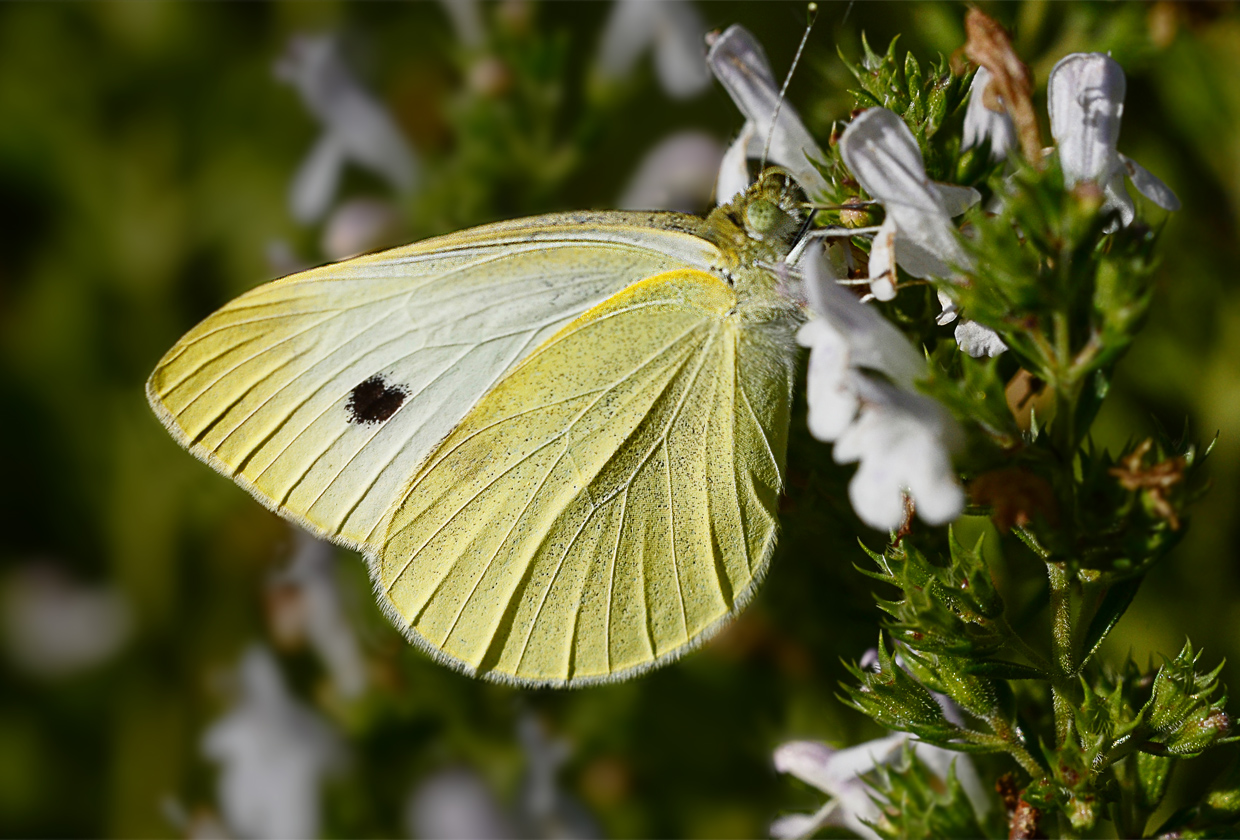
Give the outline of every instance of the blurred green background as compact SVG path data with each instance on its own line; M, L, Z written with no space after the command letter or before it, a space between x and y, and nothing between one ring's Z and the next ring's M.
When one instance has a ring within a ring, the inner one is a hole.
M479 32L437 3L220 5L137 3L0 5L0 383L3 450L0 562L0 834L161 836L203 833L219 816L216 763L203 756L204 733L236 703L236 663L255 641L275 649L288 689L330 723L349 755L323 787L321 832L330 836L406 836L416 829L414 790L449 770L479 780L509 823L547 834L554 826L519 822L539 760L528 732L568 745L556 782L562 829L611 836L762 836L778 812L817 806L815 793L774 773L770 750L793 736L851 744L880 732L835 699L842 658L855 659L877 639L877 619L844 491L847 475L795 420L783 541L758 599L724 636L676 664L622 685L563 692L525 691L474 681L436 665L404 643L374 607L361 558L342 550L324 580L355 643L365 689L346 690L310 638L311 587L282 573L300 549L289 526L176 446L146 406L142 383L158 359L191 325L240 292L291 269L342 255L327 233L358 217L334 215L351 202L372 212L366 249L532 212L616 206L647 151L676 131L696 129L726 144L743 120L716 83L682 99L669 95L648 54L610 78L599 67L599 45L612 10L610 3L501 3L479 7ZM1159 294L1148 328L1123 362L1096 432L1113 447L1160 424L1220 439L1210 466L1214 488L1194 514L1188 539L1154 572L1108 645L1108 655L1176 653L1188 634L1212 664L1227 656L1226 682L1240 685L1240 313L1240 9L1223 4L1029 2L985 7L1010 27L1042 90L1053 62L1072 50L1111 51L1129 73L1121 149L1167 181L1185 204L1166 224ZM295 90L272 73L294 36L334 34L342 64L387 112L421 165L414 187L402 191L364 167L348 165L326 215L300 224L289 209L290 183L322 129ZM822 139L851 108L837 46L855 57L862 29L876 46L894 37L925 60L963 44L963 4L825 3L788 97ZM803 3L712 3L695 7L705 30L743 22L765 46L778 76L786 71L805 23ZM1193 789L1226 755L1178 776L1177 796ZM684 200L707 209L702 190Z

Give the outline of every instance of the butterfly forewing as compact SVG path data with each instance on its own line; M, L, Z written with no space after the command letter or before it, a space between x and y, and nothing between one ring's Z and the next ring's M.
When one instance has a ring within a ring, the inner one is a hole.
M675 656L706 636L745 602L768 562L776 531L775 506L781 482L791 378L790 354L771 351L771 339L737 314L736 294L713 274L683 269L650 277L593 308L552 336L475 406L429 458L402 494L380 551L371 553L372 572L394 618L415 640L471 672L530 684L563 684L613 679Z
M671 214L562 214L494 225L310 271L259 287L216 312L184 337L162 360L148 382L148 398L171 433L195 454L240 483L265 504L322 535L356 548L375 543L400 491L436 445L501 377L565 324L641 278L680 268L706 268L718 260L716 247L689 232L700 220Z

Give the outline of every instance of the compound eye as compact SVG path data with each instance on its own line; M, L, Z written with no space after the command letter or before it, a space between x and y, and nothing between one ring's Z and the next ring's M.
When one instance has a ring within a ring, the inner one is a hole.
M747 225L753 233L763 236L771 234L783 225L787 218L787 214L774 203L766 199L757 199L747 205L745 213Z

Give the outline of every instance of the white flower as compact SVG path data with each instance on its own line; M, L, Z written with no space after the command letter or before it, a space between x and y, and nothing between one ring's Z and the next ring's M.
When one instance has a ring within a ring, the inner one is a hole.
M987 91L992 79L990 72L984 67L978 67L970 87L969 102L965 113L961 151L978 146L988 140L990 145L990 154L992 161L1006 157L1008 150L1016 146L1017 140L1015 127L1011 117L1006 110L995 111L986 106ZM994 97L998 104L1003 105L1002 98L995 93Z
M887 216L876 234L870 257L869 273L872 293L879 300L891 300L895 295L895 264L917 278L953 280L955 273L951 266L969 268L972 262L959 243L952 218L964 212L981 198L975 189L931 182L926 174L920 148L906 124L893 112L884 108L870 108L854 120L840 138L839 146L843 159L862 187L883 205ZM961 344L961 349L977 357L979 349L1007 348L996 333L979 325L972 325L968 336L986 335L988 340ZM937 320L942 325L958 317L950 298L940 292L943 312Z
M239 668L239 697L234 709L207 729L202 744L204 756L221 764L218 782L219 806L225 821L235 836L257 838L304 838L317 836L319 825L319 793L323 777L340 769L345 758L342 738L319 715L290 696L273 655L263 647L255 646L246 652Z
M581 840L600 837L601 833L597 823L579 802L561 789L557 781L561 768L571 755L571 746L566 740L550 736L542 722L534 715L527 712L518 720L517 735L526 759L526 770L519 799L519 813L524 824L521 836L552 838L577 838Z
M476 773L464 768L450 768L436 773L420 782L413 792L406 806L406 827L412 837L444 840L499 840L518 836L514 827L488 786Z
M962 351L975 358L999 356L1002 352L1007 351L1007 346L994 331L975 322L962 319L957 325L954 331L955 340Z
M321 659L338 694L343 698L352 699L361 695L367 686L366 665L355 633L346 616L336 575L335 548L299 528L294 528L296 543L295 553L290 565L271 581L273 630L276 637L295 645L304 639Z
M798 332L798 341L811 349L807 387L810 431L816 438L835 443L834 458L839 463L861 462L849 485L850 500L861 521L880 530L896 530L905 518L904 494L913 498L919 515L933 525L955 520L963 508L963 494L952 468L950 454L958 445L962 434L957 424L936 401L914 391L914 383L925 371L925 362L908 340L874 309L862 303L835 282L841 274L816 243L807 251L804 271L806 293L814 316Z
M752 34L740 25L733 25L712 41L707 56L708 65L748 121L725 157L716 191L719 204L727 203L750 183L745 160L761 158L770 138L768 162L785 167L811 197L827 188L826 181L810 160L823 158L824 154L789 103L778 104L780 87L775 80L765 53Z
M706 89L710 78L704 63L701 46L706 27L696 9L686 0L617 0L605 25L597 63L598 74L605 79L614 79L628 75L642 53L648 48L653 48L656 74L664 91L673 98L684 99L697 95Z
M884 206L886 213L885 230L894 232L895 261L910 274L919 278L951 279L951 265L968 266L968 259L957 239L952 217L961 214L981 197L974 189L931 182L926 174L919 146L911 132L897 114L885 108L870 108L854 119L839 140L839 149L846 164L863 188Z
M774 763L777 771L791 774L832 797L815 814L794 814L781 817L772 824L770 832L774 838L805 838L827 825L842 826L864 838L876 838L880 836L868 825L881 817L872 796L876 795L861 777L880 766L897 761L907 743L918 759L939 779L945 780L952 765L963 790L979 817L984 817L990 806L975 769L967 756L913 740L907 734L899 733L839 751L821 742L795 741L783 744L774 752Z
M4 582L0 607L6 652L13 663L29 674L51 679L68 677L101 664L116 654L130 637L132 621L129 605L119 592L107 585L90 586L72 579L59 567L44 563L31 563L11 570Z
M708 203L724 151L716 139L700 131L682 131L667 137L646 154L626 188L618 204L619 209L650 210L677 210L683 212L698 212Z
M1075 53L1066 57L1056 64L1048 80L1048 103L1051 132L1057 144L1066 186L1070 188L1083 181L1093 181L1103 189L1106 207L1118 210L1123 225L1129 225L1135 216L1134 204L1124 185L1124 175L1129 176L1138 191L1164 209L1179 210L1181 202L1165 184L1134 161L1117 152L1117 148L1126 91L1126 80L1121 66L1108 56L1100 53Z
M330 36L299 35L291 39L285 54L275 65L276 76L298 89L306 107L321 123L323 132L296 174L290 192L290 208L297 221L309 223L320 219L332 203L344 165L351 162L369 169L387 180L396 191L407 192L415 186L418 163L409 145L386 110L358 82L341 59L335 39Z
M485 38L485 32L479 0L439 0L451 23L458 41L464 46L471 49L479 47Z

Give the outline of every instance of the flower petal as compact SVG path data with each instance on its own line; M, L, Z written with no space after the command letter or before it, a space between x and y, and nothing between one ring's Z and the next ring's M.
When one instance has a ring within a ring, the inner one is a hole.
M849 494L855 511L865 523L879 530L893 530L902 524L905 515L903 495L907 491L926 520L938 525L953 520L962 511L963 501L951 464L950 453L959 445L962 435L958 425L935 401L922 395L900 390L887 383L863 379L858 382L858 393L863 405L857 419L836 442L833 456L838 463L861 462L849 485Z
M905 123L893 112L884 108L871 108L856 118L840 138L839 147L844 161L865 190L881 203L897 229L896 260L912 276L946 278L953 275L949 264L965 265L968 261L956 237L956 232L942 192L927 178L919 146ZM960 194L950 191L946 193L958 204Z
M619 0L613 4L605 24L596 59L596 68L600 76L607 79L615 79L627 76L631 73L638 58L654 41L658 13L657 4L630 0Z
M896 295L896 252L895 243L897 232L894 216L889 214L874 237L869 258L870 291L878 301L887 301L894 299Z
M703 59L701 45L706 27L696 9L685 0L664 0L657 2L642 0L617 0L605 25L596 65L599 75L605 79L615 79L629 75L640 55L648 48L653 48L656 74L664 91L675 99L689 98L702 92L709 84L710 76Z
M773 760L777 772L790 774L828 794L834 794L838 788L839 778L830 773L830 764L837 751L825 743L810 741L793 741L782 744L774 751Z
M769 162L784 166L811 197L827 189L825 180L810 159L822 159L824 154L788 101L779 106L779 89L765 54L760 45L744 27L734 24L717 37L711 45L707 55L707 63L743 115L755 125L755 134L749 149L749 157L760 157L770 136Z
M752 121L747 121L738 136L728 148L721 160L716 185L716 200L719 205L727 204L746 190L750 182L750 176L748 168L748 149L756 132L756 127Z
M940 314L936 318L936 324L941 326L952 322L958 317L959 313L958 307L952 299L941 290L936 293L942 309Z
M1177 211L1181 209L1181 203L1173 191L1162 181L1134 160L1119 153L1119 158L1133 184L1141 194L1148 198L1160 207L1170 211Z
M1005 111L996 112L985 106L986 90L991 82L991 73L984 67L979 67L971 84L968 104L965 115L961 151L981 145L985 141L989 140L991 161L1002 159L1017 142L1015 127L1010 115Z
M954 333L956 341L960 349L973 358L992 357L999 355L1008 349L1006 345L996 332L973 321L961 320L955 329Z
M293 217L302 224L310 224L321 218L327 211L334 197L345 160L345 152L337 137L330 131L320 137L299 167L290 186L289 205Z
M1070 188L1080 181L1093 181L1105 186L1118 166L1117 145L1123 111L1126 83L1122 67L1110 57L1100 53L1075 53L1066 57L1056 64L1048 80L1048 103L1052 136L1058 145L1060 161L1066 185Z
M838 251L815 246L807 252L804 269L806 296L813 313L841 336L848 349L850 366L881 371L899 385L911 388L916 380L925 374L925 360L903 334L874 308L861 303L856 297L836 282L840 278L829 259Z
M828 442L836 440L853 420L859 407L850 369L848 348L843 338L822 320L812 320L801 327L797 337L799 342L811 348L807 374L808 427L814 438Z
M959 216L981 200L981 194L976 188L936 182L931 182L931 188L938 196L943 207L951 217Z
M655 3L636 0L643 5L656 7L660 14L656 28L654 57L656 73L663 89L671 98L686 99L697 95L709 87L711 75L704 59L702 43L707 28L695 7L684 0L665 0Z

